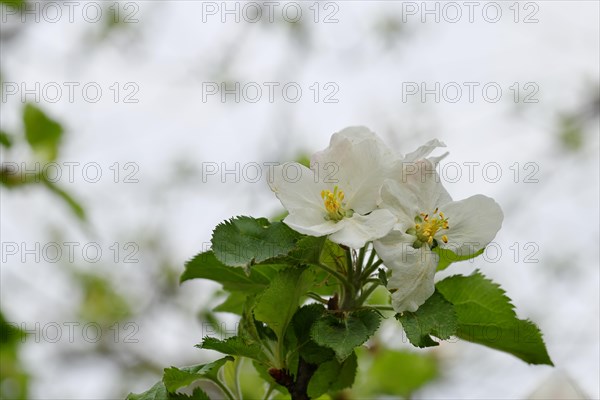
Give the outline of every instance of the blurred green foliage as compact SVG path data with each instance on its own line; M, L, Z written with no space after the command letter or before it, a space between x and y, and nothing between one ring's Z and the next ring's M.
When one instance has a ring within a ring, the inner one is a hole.
M44 172L47 164L56 160L59 155L59 151L63 136L64 130L61 124L50 117L38 107L27 103L23 109L22 117L24 130L17 135L0 132L0 142L7 151L11 151L17 144L23 142L27 143L33 157L28 161L23 160L19 163L13 164L17 166L16 171L4 164L0 168L0 184L10 189L19 188L25 185L35 184L48 190L59 197L80 220L84 221L86 217L84 208L71 194L48 179ZM23 172L18 168L28 164L38 165L37 173L33 174Z
M357 394L351 398L362 398L388 395L409 398L418 390L438 377L439 373L439 363L434 354L430 353L418 353L406 351L387 349L379 347L371 351L363 349L359 352L361 361L365 367L365 376L353 391Z
M49 117L39 108L31 104L26 104L23 113L23 118L25 133L25 137L30 146L38 155L43 161L54 161L57 157L60 144L63 134L63 128L59 123Z
M29 376L25 370L19 358L19 351L20 345L24 340L26 333L16 326L8 322L0 310L0 398L5 399L28 399L28 388Z
M0 0L0 5L4 5L11 8L19 10L20 9L21 9L26 2L26 0Z
M115 323L115 321L123 321L132 316L132 311L126 299L114 289L113 285L109 280L94 273L90 273L81 271L73 271L74 278L79 281L77 286L82 289L83 295L82 300L79 304L79 319L84 321L95 322L107 327Z

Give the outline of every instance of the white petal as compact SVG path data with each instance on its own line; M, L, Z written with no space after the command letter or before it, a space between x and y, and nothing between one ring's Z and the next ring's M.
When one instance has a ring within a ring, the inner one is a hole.
M366 243L380 238L386 235L392 228L395 224L396 220L392 213L386 210L376 210L365 216L355 214L350 218L345 218L336 223L342 228L330 235L329 239L337 243L356 249L364 247Z
M411 246L409 250L412 249L412 243L414 243L415 239L412 235L409 235L401 231L394 229L385 236L373 243L376 252L379 258L383 260L386 264L394 260L401 259L403 254L407 251L407 246Z
M388 193L392 194L398 198L397 205L389 207L394 213L394 208L398 209L402 203L410 204L411 220L420 212L431 213L442 204L448 203L452 201L451 197L442 184L440 176L438 175L434 165L431 161L426 159L415 162L401 162L396 164L392 173L392 179L396 182L395 186L386 182ZM402 207L404 213L409 213L406 205ZM391 203L390 198L387 196L387 204ZM384 195L382 189L382 202Z
M403 160L407 162L414 162L422 159L429 155L432 151L439 147L447 147L444 143L436 139L428 141L425 145L421 146L416 150L412 152L405 155Z
M323 188L322 184L315 183L313 171L297 163L287 163L273 168L272 174L269 178L269 185L289 213L284 222L293 229L301 233L316 236L326 235L339 229L334 222L325 220L326 213L320 193Z
M329 221L325 219L325 213L313 208L306 208L304 209L298 209L288 215L283 221L286 224L291 228L303 234L319 237L321 236L328 235L341 229L343 226L333 221Z
M428 157L427 159L433 163L433 165L437 166L438 163L447 156L449 155L449 152L446 152L442 154L443 155L432 157Z
M386 180L381 190L381 208L390 210L397 217L397 229L404 232L414 225L414 217L419 214L418 201L414 192L410 190L407 185L402 185L396 181L392 180Z
M392 306L396 312L415 311L435 292L434 280L438 259L437 255L424 246L419 249L415 249L411 246L415 239L413 236L397 231L394 231L380 240L374 242L374 247L378 255L383 261L387 268L391 270L391 276L388 281L387 288L392 291Z
M333 134L330 141L330 147L334 147L339 144L339 142L346 140L350 141L353 145L360 145L364 141L375 141L382 151L384 155L396 158L393 152L376 134L366 127L362 126L352 126L344 129L339 132Z
M366 139L370 140L376 136L371 130L364 126L351 126L333 134L330 140L330 145L333 146L339 141L348 139L355 143L359 142Z
M466 199L448 204L440 207L440 211L444 212L446 218L448 218L449 229L440 231L436 236L441 247L449 249L460 255L465 255L472 254L485 246L491 242L501 227L503 219L503 213L499 205L492 199L483 195L476 195ZM439 239L444 233L448 238L448 243L444 243Z
M313 171L298 163L294 162L276 166L272 170L272 174L269 178L269 184L272 190L290 213L300 209L309 208L322 209L324 213L323 201L320 195L321 191L325 188L322 184L316 182Z
M379 192L384 180L388 174L396 159L392 152L374 133L363 127L352 127L333 135L329 147L322 151L314 154L311 160L311 167L323 182L329 185L328 189L332 190L336 185L345 193L347 207L362 215L366 214L374 210L379 202Z

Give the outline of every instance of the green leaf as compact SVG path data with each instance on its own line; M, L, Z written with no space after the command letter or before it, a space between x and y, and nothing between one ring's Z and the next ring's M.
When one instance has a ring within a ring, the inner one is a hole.
M308 395L312 398L316 398L328 392L338 391L350 387L354 383L357 367L357 355L353 353L340 363L337 359L333 359L324 363L320 364L311 379L308 386Z
M163 383L169 392L174 392L181 387L187 386L193 382L201 378L202 377L190 372L180 370L176 367L164 368Z
M162 382L158 382L151 388L147 391L139 394L135 394L131 393L127 396L126 400L169 400L169 396L167 390L165 386Z
M238 336L234 336L226 339L225 341L210 337L205 337L202 343L194 347L205 349L208 349L218 351L224 354L235 356L245 357L253 359L263 363L267 361L268 357L264 353L261 347L258 343L247 342L242 338Z
M136 394L130 393L125 400L210 400L207 394L200 388L195 388L193 391L191 396L179 393L169 393L166 388L163 382L158 382L149 390L140 394Z
M265 382L274 387L274 389L282 393L289 394L288 390L283 386L277 383L272 376L268 372L270 368L266 367L262 364L261 364L256 361L252 361L252 365L254 369L254 371L263 382ZM276 395L272 397L272 399L281 400L281 396ZM289 395L288 397L284 397L284 399L289 399ZM249 399L253 399L252 397Z
M174 392L179 388L187 386L199 379L206 379L214 381L218 379L218 371L229 361L233 361L234 357L227 356L211 363L182 368L171 367L164 370L163 380L162 381L169 392Z
M310 304L300 308L295 314L292 320L292 324L298 343L298 353L303 359L309 363L315 364L319 364L332 359L336 356L334 352L331 348L321 346L312 340L310 333L312 325L327 312L325 307L320 304Z
M271 278L277 271L276 267L268 265L264 265L252 269L248 275L242 268L232 267L225 265L217 259L212 251L209 251L199 254L185 264L185 270L180 279L180 283L191 279L201 278L215 281L223 285L223 288L228 291L242 291L246 293L255 293L264 290L270 282Z
M273 279L269 287L257 298L257 302L254 311L254 315L257 320L267 324L275 333L279 340L283 340L288 325L299 306L300 300L304 295L312 282L312 274L305 269L297 268L289 268L279 272Z
M23 115L25 131L25 136L31 148L42 156L42 158L48 161L52 161L56 159L58 153L58 149L63 132L62 126L57 122L48 117L45 113L35 106L31 104L26 104Z
M401 323L406 334L409 340L414 346L421 347L437 346L439 344L432 339L430 335L436 336L441 339L447 339L456 333L457 327L457 320L456 313L452 304L447 301L437 290L424 304L420 306L416 312L405 312L401 315L397 313L396 318Z
M343 360L351 354L355 347L359 346L368 340L375 332L379 327L381 316L373 310L367 309L354 312L346 318L342 319L332 315L325 315L315 322L311 330L311 336L317 344L333 349L337 356L338 360Z
M243 313L244 305L248 296L246 293L240 292L231 292L225 301L213 309L214 312L227 312L242 316Z
M436 286L439 292L449 301L453 304L457 315L458 325L457 336L463 339L509 353L531 364L542 364L553 365L546 348L539 330L531 321L518 319L510 300L499 286L477 271L469 276L453 276L440 281Z
M364 387L361 391L365 394L358 397L376 397L373 395L388 395L396 397L410 398L413 393L434 379L438 376L438 363L434 355L430 353L416 353L399 350L385 349L376 353L370 366L363 377ZM360 361L363 362L362 356Z
M211 400L207 393L199 387L197 387L193 390L192 394L193 395L187 399L191 400Z
M459 255L448 249L444 249L438 246L432 250L439 255L439 259L437 267L437 272L446 269L451 263L456 262L465 261L476 257L480 255L485 251L485 247L481 249L473 254L467 255Z
M291 261L298 264L318 264L320 259L323 248L326 242L326 237L320 237L306 236L298 240L293 250L289 254L287 258Z
M12 136L7 133L3 131L0 131L0 145L3 147L8 148L12 147L13 141Z
M276 337L274 333L266 331L264 324L257 322L254 317L253 310L256 303L256 295L248 296L243 306L242 316L239 322L238 328L239 336L243 337L245 341L260 343L264 341L264 339L269 339L269 334L272 333L272 338Z
M271 223L265 218L256 219L249 217L240 216L220 224L215 228L212 238L212 248L217 259L228 266L237 266L248 268L252 265L274 258L284 256L294 249L296 242L303 236L280 222Z
M336 379L333 381L329 391L338 391L352 386L355 380L358 366L357 357L354 351L350 356L346 358L340 366Z
M321 255L320 262L335 270L347 270L347 263L346 252L340 245L329 240L327 240L324 245L322 251Z

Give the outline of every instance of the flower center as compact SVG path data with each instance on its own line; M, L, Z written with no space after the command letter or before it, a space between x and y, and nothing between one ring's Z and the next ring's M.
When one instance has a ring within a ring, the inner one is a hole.
M443 212L438 212L437 207L431 215L425 213L421 213L415 217L415 227L407 230L407 233L414 235L416 239L412 246L415 248L419 248L426 243L432 248L437 246L437 241L433 238L438 231L449 229L448 218L445 217ZM440 237L444 243L448 243L448 238L445 234Z
M321 196L324 202L324 205L327 212L325 219L335 221L339 221L347 216L351 216L353 210L345 210L345 203L343 202L345 195L343 191L338 189L338 186L336 185L333 192L329 190L324 190L321 192Z

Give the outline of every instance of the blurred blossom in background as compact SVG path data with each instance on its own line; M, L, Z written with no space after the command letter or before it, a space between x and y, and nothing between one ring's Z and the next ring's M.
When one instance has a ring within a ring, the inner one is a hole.
M270 164L304 158L327 146L331 134L351 125L366 125L402 154L435 137L447 143L450 154L437 168L454 199L481 193L495 198L505 211L503 228L482 259L453 265L443 276L480 269L509 292L521 315L539 324L556 367L528 366L512 356L458 341L419 353L433 356L438 373L417 389L405 392L415 398L599 398L599 90L599 3L590 1L464 2L313 1L299 2L101 1L2 1L0 75L2 80L1 293L2 325L11 327L2 336L0 391L3 398L62 399L122 398L150 387L169 365L187 365L215 359L211 351L192 349L205 335L235 332L235 316L209 312L224 299L218 295L219 286L203 281L178 285L184 262L209 246L212 227L233 215L278 216L283 209L266 184ZM392 325L379 339L400 350L411 348Z

